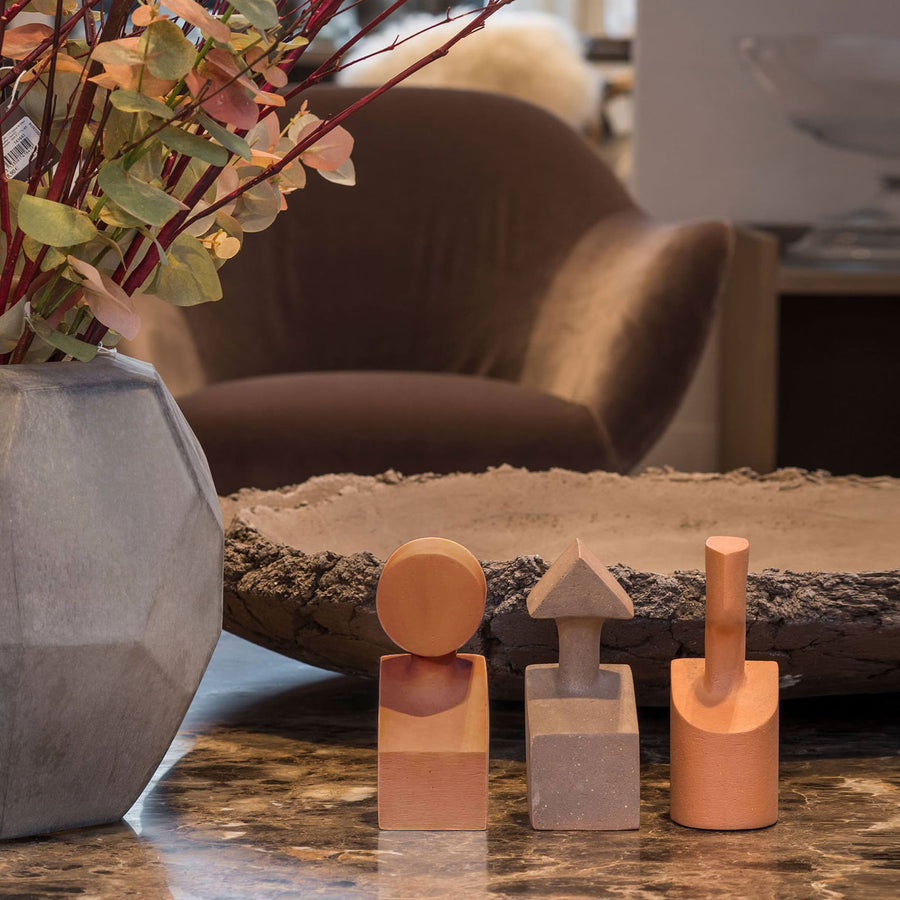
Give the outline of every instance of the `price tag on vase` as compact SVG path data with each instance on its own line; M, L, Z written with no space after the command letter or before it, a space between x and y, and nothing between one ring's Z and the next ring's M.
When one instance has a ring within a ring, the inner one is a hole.
M3 125L2 144L6 176L13 179L25 171L25 177L29 176L34 155L38 146L40 135L40 129L24 111L19 106L9 114Z

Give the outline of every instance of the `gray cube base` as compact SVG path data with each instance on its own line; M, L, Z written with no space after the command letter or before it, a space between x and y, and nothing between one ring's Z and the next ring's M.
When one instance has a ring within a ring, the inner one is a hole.
M526 737L529 812L532 826L539 830L636 830L640 824L639 738L631 667L620 665L600 665L601 688L594 697L560 697L556 665L529 666L525 673Z

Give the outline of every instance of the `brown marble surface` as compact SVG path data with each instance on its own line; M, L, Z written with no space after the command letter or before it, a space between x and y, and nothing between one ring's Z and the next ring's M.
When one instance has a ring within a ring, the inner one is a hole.
M890 898L900 896L900 732L897 695L789 702L782 709L781 821L771 829L740 833L697 832L674 825L667 817L667 727L665 710L642 710L642 822L640 831L623 833L559 833L531 831L526 815L521 707L507 702L492 708L491 813L485 833L378 833L375 801L375 685L314 670L225 635L180 734L154 780L122 824L0 845L0 898L172 898L176 900L283 898L579 897L650 898Z

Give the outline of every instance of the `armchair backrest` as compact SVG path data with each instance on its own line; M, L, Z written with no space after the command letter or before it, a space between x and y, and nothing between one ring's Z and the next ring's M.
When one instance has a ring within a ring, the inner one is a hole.
M540 303L560 265L587 230L603 217L635 209L630 198L583 137L543 110L503 96L473 92L408 88L388 93L350 119L358 184L351 188L327 183L311 171L306 189L290 195L288 208L265 233L248 235L241 253L221 270L225 297L220 302L183 310L207 381L287 371L355 369L410 369L470 373L513 379L519 374ZM322 117L339 112L364 93L358 89L323 86L305 93L311 110Z

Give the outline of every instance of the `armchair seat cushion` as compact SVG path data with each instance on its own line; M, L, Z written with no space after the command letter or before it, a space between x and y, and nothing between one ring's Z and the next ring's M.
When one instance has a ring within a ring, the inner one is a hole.
M374 474L393 468L406 473L474 471L505 463L537 470L559 467L582 471L608 467L609 457L594 418L587 408L514 383L468 375L385 371L344 371L269 375L215 383L178 401L206 453L218 491L225 495L243 487L270 488L299 482L323 472Z

